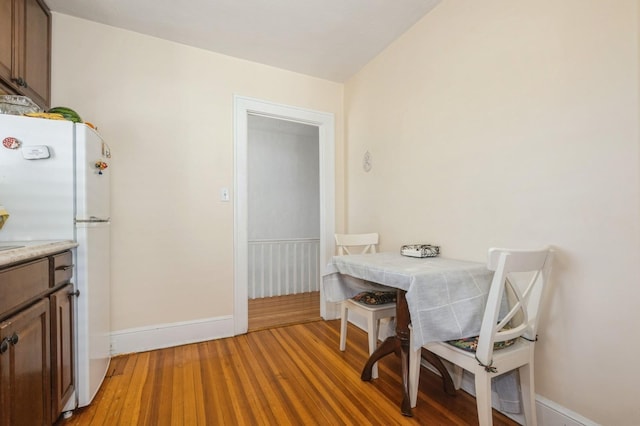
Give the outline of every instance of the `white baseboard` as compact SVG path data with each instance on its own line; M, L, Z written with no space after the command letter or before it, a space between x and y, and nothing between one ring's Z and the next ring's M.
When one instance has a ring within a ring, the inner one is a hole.
M111 356L122 354L140 352L176 346L234 336L234 321L232 316L224 316L199 320L165 324L115 331L111 333Z
M538 423L543 426L599 426L599 424L588 419L546 398L536 395L536 403Z

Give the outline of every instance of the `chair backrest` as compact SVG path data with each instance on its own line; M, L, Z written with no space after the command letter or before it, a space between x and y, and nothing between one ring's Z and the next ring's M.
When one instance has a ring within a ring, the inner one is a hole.
M366 234L335 234L335 239L338 255L364 254L369 253L376 253L376 245L378 244L379 238L378 233L368 233ZM357 251L352 252L355 248Z
M486 365L491 363L494 342L500 342L516 338L521 336L530 341L535 341L539 316L539 310L544 287L547 281L551 265L552 252L548 247L537 250L505 249L492 248L488 252L488 269L495 271L488 296L480 333L476 355L479 361ZM505 312L505 299L508 306L508 311L504 317L500 314Z

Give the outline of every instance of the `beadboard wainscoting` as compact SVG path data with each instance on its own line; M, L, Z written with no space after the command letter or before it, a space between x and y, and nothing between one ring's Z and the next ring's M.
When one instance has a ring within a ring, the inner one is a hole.
M248 294L251 299L319 291L320 267L320 239L299 239L255 240L248 241Z

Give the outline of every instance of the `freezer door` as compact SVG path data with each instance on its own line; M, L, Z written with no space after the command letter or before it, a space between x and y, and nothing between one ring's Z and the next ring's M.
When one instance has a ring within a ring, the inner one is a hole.
M76 280L79 293L77 304L78 313L77 317L78 393L79 406L84 406L89 404L97 392L106 374L110 360L110 225L106 223L81 223L77 227L76 272Z
M74 233L73 219L74 215L74 169L73 149L74 123L67 121L59 121L0 114L0 142L9 137L16 138L20 144L17 148L11 149L0 143L0 202L11 215L1 231L0 238L7 241L58 239L73 239ZM37 150L44 152L44 146L49 154L49 158L27 159L28 153Z
M110 217L110 171L108 167L102 170L95 165L100 162L110 165L110 158L106 158L104 142L98 133L82 123L75 124L76 143L76 220L89 220L93 218L105 220Z

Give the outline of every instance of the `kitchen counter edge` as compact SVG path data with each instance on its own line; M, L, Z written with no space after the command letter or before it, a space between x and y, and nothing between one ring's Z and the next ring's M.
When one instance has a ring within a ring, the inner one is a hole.
M2 251L0 251L0 267L2 267L46 256L64 251L78 246L77 242L70 240L57 240L55 241L47 241L11 242L12 245L22 245L23 247ZM2 243L6 245L7 243Z

